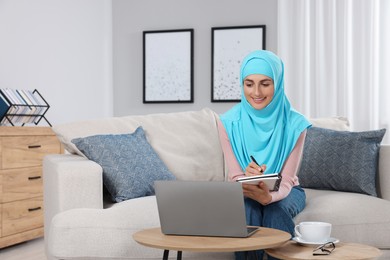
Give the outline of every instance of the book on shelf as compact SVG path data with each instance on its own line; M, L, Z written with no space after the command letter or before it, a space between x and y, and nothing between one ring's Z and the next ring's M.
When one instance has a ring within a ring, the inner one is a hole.
M35 118L33 115L39 115L38 110L37 112L38 108L36 105L38 105L31 101L31 99L27 96L28 91L20 90L16 90L17 92L23 100L23 102L29 106L25 107L24 114L28 115L32 115L27 117L27 122L25 123L33 123L35 119Z
M7 100L1 95L0 96L0 118L3 118L6 114L10 108L10 106Z
M51 126L45 115L47 111L50 106L42 96L36 89L34 91L28 90L19 90L13 89L5 88L0 90L0 125L13 125L37 124L43 119Z
M7 122L7 118L6 115L8 114L10 120L16 121L17 120L17 116L14 115L18 114L18 107L13 105L13 98L9 92L7 91L8 92L4 92L1 96L3 100L2 105L2 109L0 113L1 115L2 120L1 122L2 124Z

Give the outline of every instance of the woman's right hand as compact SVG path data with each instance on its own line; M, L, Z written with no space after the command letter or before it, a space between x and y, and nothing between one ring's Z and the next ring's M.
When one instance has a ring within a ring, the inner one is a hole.
M255 163L256 162L252 162L254 161L250 162L245 171L245 175L247 176L262 175L266 169L266 165L264 164L263 164L260 166Z

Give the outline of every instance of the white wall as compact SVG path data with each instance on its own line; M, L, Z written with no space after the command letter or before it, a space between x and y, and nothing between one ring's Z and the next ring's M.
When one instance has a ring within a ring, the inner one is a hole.
M266 48L275 51L277 44L277 0L247 0L243 1L229 0L144 0L140 1L130 0L0 0L0 88L29 89L38 89L51 105L47 117L52 124L101 117L176 111L194 110L209 107L218 112L224 112L236 103L211 103L211 27L266 24L267 28L266 33ZM194 28L194 104L142 104L142 98L142 31L148 30L179 29L180 28Z
M221 114L236 103L211 103L211 27L217 27L266 24L266 48L276 52L277 42L277 1L273 0L171 0L144 0L140 1L122 0L113 0L113 62L114 94L114 114L118 116L123 115L194 110L208 107ZM194 28L194 104L142 104L143 75L142 44L142 31L149 30L183 29Z
M109 116L113 114L112 87L112 19L111 0L0 0L0 88L31 89L38 89L51 106L47 115L48 120L53 124L90 118L96 118Z

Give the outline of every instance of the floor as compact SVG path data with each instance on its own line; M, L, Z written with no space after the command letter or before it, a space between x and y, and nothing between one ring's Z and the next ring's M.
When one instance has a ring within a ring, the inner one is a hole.
M44 240L43 238L40 238L12 246L6 248L0 249L0 259L3 260L27 260L25 259L32 260L45 260L46 258L44 251Z

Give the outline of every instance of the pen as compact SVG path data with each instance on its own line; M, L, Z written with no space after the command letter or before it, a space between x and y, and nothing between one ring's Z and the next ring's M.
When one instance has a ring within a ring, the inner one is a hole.
M251 155L250 157L253 162L257 164L260 168L260 171L262 174L263 170L253 156Z

